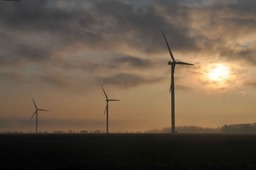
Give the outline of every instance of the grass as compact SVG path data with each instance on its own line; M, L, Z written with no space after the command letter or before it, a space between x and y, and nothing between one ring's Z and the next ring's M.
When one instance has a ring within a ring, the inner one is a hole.
M0 137L0 156L1 164L8 169L66 169L256 169L256 135L207 134L177 134L173 135L167 134L79 134L41 134L37 135L29 134L2 134Z

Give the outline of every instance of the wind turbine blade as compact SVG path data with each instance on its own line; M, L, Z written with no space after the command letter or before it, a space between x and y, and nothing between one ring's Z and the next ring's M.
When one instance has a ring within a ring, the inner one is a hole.
M173 82L172 78L174 75L175 69L175 65L176 64L172 65L171 70L171 82L169 92L170 93L173 87Z
M37 110L36 110L33 115L32 115L30 119L32 119L35 115L37 112Z
M169 88L169 93L171 93L172 87L172 81L171 79L170 90Z
M49 110L41 109L37 109L40 111L47 111Z
M121 101L118 99L109 99L109 101Z
M33 98L32 100L33 102L36 109L37 109L36 103L35 102Z
M194 65L194 64L183 62L176 62L176 64L185 65Z
M106 98L107 100L108 98L108 97L103 87L104 86L101 86Z
M162 30L162 34L164 38L169 51L169 53L173 61L174 63L175 61L175 60L172 53L166 38L164 32Z
M107 111L107 105L104 112L105 115Z

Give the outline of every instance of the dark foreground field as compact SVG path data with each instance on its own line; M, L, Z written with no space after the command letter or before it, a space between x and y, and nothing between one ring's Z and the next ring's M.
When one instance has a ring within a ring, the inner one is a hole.
M103 134L46 134L34 135L30 134L18 135L8 135L4 134L0 136L0 166L6 169L85 169L256 169L256 135L235 135L213 134L178 134L174 135L164 134L111 134L107 135Z

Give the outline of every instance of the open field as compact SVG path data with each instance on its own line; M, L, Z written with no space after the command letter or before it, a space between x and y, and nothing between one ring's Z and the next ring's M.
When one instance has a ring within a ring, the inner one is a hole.
M256 135L241 135L219 134L177 134L175 135L165 134L72 134L2 134L0 137L0 153L1 167L5 166L8 169L66 169L161 169L256 169Z

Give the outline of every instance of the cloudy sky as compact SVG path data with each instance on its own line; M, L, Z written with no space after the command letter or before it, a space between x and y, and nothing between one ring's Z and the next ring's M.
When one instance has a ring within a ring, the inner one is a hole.
M193 63L195 66L177 66L175 72L176 100L176 126L191 125L206 127L217 127L225 124L242 123L252 123L256 122L255 92L256 88L256 19L255 0L130 0L119 1L115 0L21 0L20 2L0 1L0 131L35 131L35 120L30 118L34 112L33 97L39 107L50 110L50 112L39 112L39 131L70 130L105 130L105 97L101 89L102 84L110 98L117 98L122 101L110 103L109 128L110 132L127 131L141 131L157 128L170 127L170 96L169 92L170 78L169 54L161 32L163 30L170 45L176 60Z

